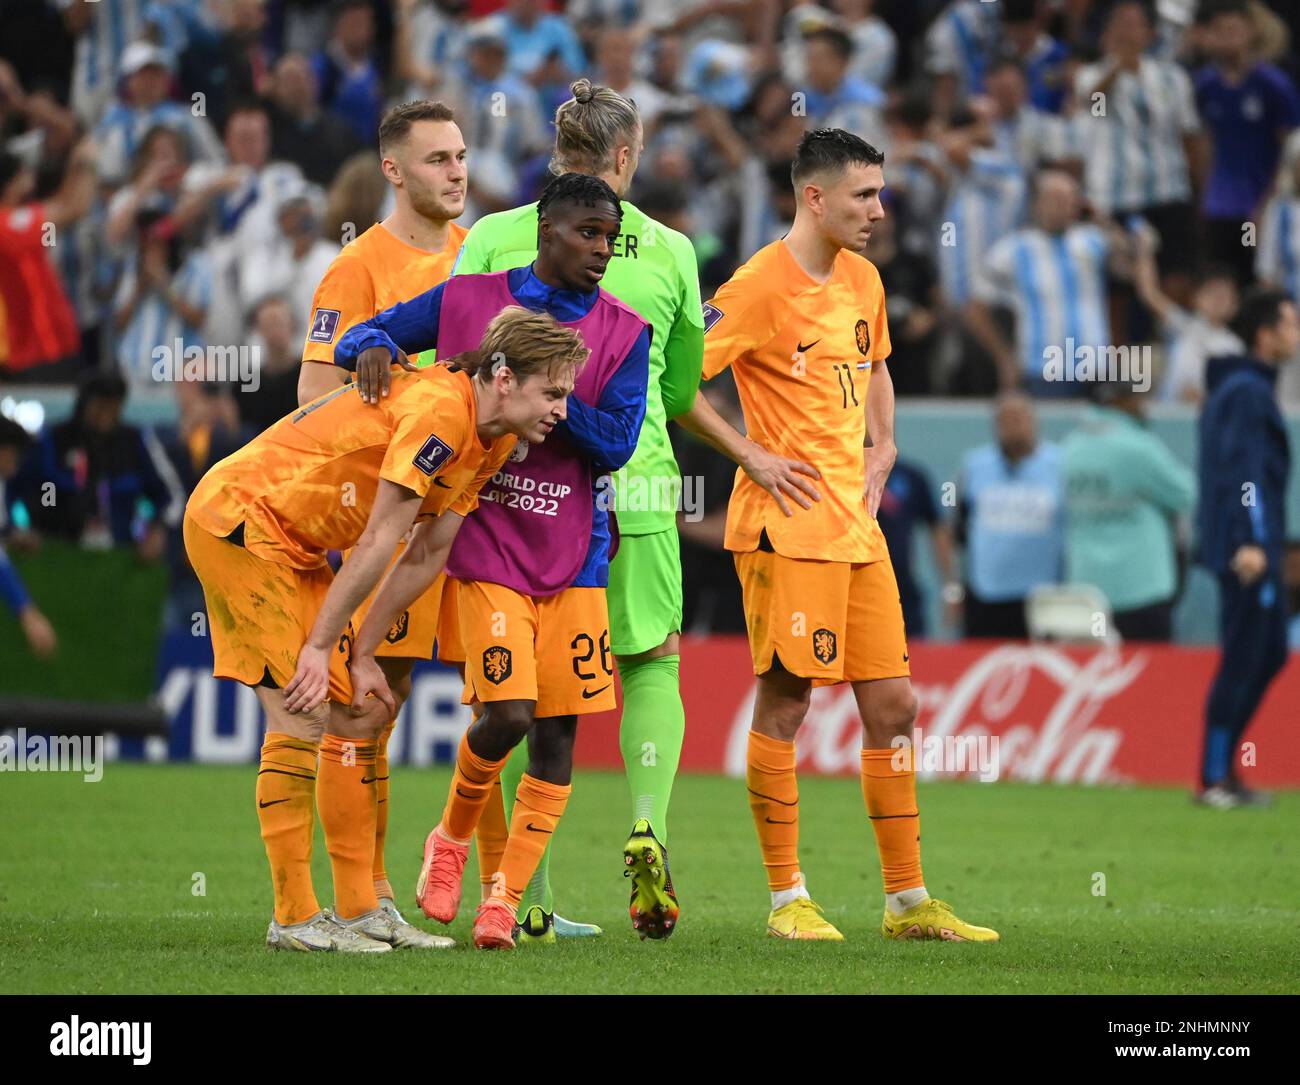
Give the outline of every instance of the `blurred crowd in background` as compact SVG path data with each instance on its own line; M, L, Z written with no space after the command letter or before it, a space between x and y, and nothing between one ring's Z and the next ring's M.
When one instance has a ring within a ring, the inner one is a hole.
M1148 399L1196 406L1204 398L1206 359L1245 351L1233 323L1242 290L1261 282L1300 296L1300 5L1279 0L827 0L822 4L769 0L337 0L0 0L0 392L29 384L77 386L74 416L33 434L0 425L1 524L12 548L46 533L163 556L188 490L209 465L295 406L299 357L314 288L339 248L390 212L393 197L378 168L374 134L386 106L419 97L452 104L469 147L470 201L460 224L534 199L547 174L554 112L579 74L633 98L644 122L644 153L629 199L694 242L705 298L757 249L785 234L795 214L788 165L805 129L844 126L885 151L886 211L866 253L884 277L893 345L889 367L899 398L1000 396L994 442L967 457L963 500L944 510L922 471L900 463L883 514L903 581L914 526L930 527L944 590L984 577L986 602L1022 599L1027 579L1066 577L1063 454L1035 434L1035 399L1079 396L1082 385L1042 379L1051 346L1150 348L1149 392L1118 407L1140 418ZM686 525L688 627L735 629L741 614L719 524L733 468L707 449L682 445L682 471L703 478L708 515ZM960 553L980 527L971 498L985 480L1022 461L1034 495L1017 497L1013 520L1049 540L1042 552ZM239 367L217 380L159 380L158 345L181 357L192 347L253 349L258 388L233 394ZM172 425L141 430L122 421L123 403L135 396L167 397ZM1173 462L1162 516L1186 514L1196 498L1190 472ZM38 487L53 478L82 498L43 510ZM1300 408L1300 365L1281 379L1282 404ZM5 589L16 611L34 610L18 589ZM716 402L736 419L735 402L721 386ZM925 632L916 599L908 630ZM954 626L965 591L951 593ZM980 629L967 597L967 632Z

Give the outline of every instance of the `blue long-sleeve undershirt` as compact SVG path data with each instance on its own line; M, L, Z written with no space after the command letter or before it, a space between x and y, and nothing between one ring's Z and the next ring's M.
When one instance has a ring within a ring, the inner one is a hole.
M647 325L606 382L597 405L588 404L575 395L569 396L566 420L555 429L593 463L595 476L625 466L635 451L645 414L651 330ZM384 347L395 360L398 348L410 354L436 348L444 282L407 302L399 303L346 331L335 348L334 363L354 372L359 354L370 347ZM587 292L565 290L542 283L530 265L509 270L506 281L513 297L522 307L551 314L559 322L575 322L588 314L598 299L598 290ZM603 586L607 583L610 534L604 502L595 499L593 506L592 542L583 567L573 586Z

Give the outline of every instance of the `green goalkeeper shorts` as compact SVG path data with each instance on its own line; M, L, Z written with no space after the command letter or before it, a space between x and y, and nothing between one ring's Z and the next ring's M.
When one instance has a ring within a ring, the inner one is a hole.
M612 650L618 656L635 655L657 647L672 633L681 631L683 607L679 536L676 527L646 535L621 536L616 556L611 564L607 594Z

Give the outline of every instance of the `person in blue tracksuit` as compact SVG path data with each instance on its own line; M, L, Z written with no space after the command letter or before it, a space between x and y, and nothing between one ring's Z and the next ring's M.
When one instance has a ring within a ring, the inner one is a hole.
M1284 420L1274 396L1278 367L1300 351L1300 314L1286 292L1257 289L1243 299L1235 327L1250 354L1211 360L1207 368L1207 398L1199 426L1200 504L1197 518L1201 561L1217 576L1220 588L1222 660L1207 699L1200 802L1219 808L1263 803L1268 800L1243 784L1238 769L1254 763L1241 755L1241 740L1268 687L1287 662L1287 610L1283 567L1285 548L1285 501L1290 465L1290 452Z

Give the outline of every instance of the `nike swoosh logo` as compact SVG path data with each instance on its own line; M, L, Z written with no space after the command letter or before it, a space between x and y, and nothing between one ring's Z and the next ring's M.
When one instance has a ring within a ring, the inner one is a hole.
M793 819L789 820L772 819L770 816L765 819L768 824L794 824L797 822Z
M526 825L527 830L535 832L550 834L554 832L551 830L534 826L531 821Z
M360 782L363 784L367 784L375 782L379 778L375 777L366 778L364 775Z
M259 808L264 808L281 803L290 801L290 799L286 798L285 799L275 800L268 802L259 800Z
M583 699L590 699L598 695L608 689L612 683L593 691L588 691L584 689L582 692Z
M790 801L786 801L770 796L765 795L752 789L747 789L749 793L763 799L788 807L797 806L799 800Z
M797 349L800 354L811 349L820 342L820 338L806 345L799 343Z
M451 488L450 484L445 481L441 478L435 476L433 480L434 485L444 488L449 489Z

